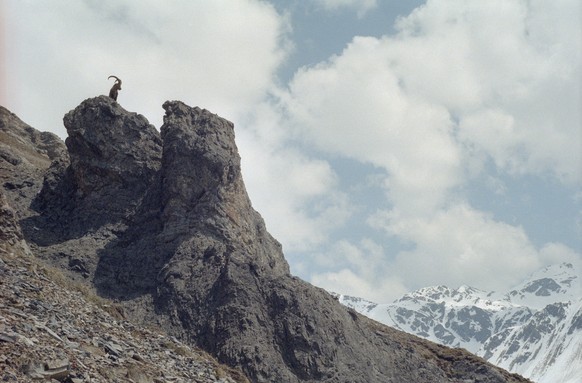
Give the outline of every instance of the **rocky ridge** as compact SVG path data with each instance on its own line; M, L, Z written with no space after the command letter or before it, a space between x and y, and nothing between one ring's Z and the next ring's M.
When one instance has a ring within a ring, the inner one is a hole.
M114 300L134 325L154 326L185 343L198 346L217 357L220 362L242 369L252 382L526 382L524 378L507 373L461 350L452 350L383 326L341 306L330 294L290 275L280 244L269 235L261 217L252 207L243 183L233 124L209 112L174 101L164 103L166 113L160 135L141 115L125 111L118 103L106 97L97 97L85 101L63 119L69 135L66 141L67 150L31 170L36 172L30 193L23 195L6 185L21 182L18 173L12 170L3 184L8 203L18 205L18 221L27 244L35 256L64 270L71 280L97 292L101 299ZM38 146L32 141L29 150L38 151ZM44 175L42 187L37 175Z
M42 187L42 172L48 170L51 160L58 160L54 153L65 154L64 145L55 135L38 133L5 109L0 107L0 175L4 187L0 189L0 380L7 382L61 381L70 383L95 382L161 383L165 382L240 383L248 382L243 374L219 363L204 351L185 344L153 327L138 326L127 320L120 305L97 296L89 286L73 281L60 270L43 262L32 253L18 224L33 214L28 208L12 209L6 194L10 195L13 206L26 207Z

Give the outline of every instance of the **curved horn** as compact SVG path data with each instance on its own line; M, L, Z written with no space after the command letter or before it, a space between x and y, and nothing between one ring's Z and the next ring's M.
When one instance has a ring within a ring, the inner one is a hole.
M123 82L117 77L113 75L112 75L108 77L108 79L112 78L112 77L116 79L116 83L117 82L120 84Z

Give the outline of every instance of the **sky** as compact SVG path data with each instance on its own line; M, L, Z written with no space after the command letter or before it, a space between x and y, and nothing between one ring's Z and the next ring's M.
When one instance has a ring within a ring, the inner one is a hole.
M117 101L127 110L144 115L158 130L162 124L164 100L177 100L209 110L233 122L242 162L243 177L254 207L264 217L268 229L281 243L293 274L330 291L387 303L414 289L430 285L471 286L486 290L505 291L541 267L558 262L582 262L582 4L577 0L406 1L386 0L83 0L0 0L0 103L36 129L67 137L61 118L85 99L108 93L114 74L124 81Z

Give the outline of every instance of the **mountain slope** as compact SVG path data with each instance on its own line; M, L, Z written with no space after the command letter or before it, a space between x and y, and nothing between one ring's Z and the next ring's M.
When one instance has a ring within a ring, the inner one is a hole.
M405 295L391 304L377 304L353 297L339 296L342 303L382 323L442 344L466 349L497 365L541 383L566 382L570 383L579 382L582 378L582 289L579 270L572 264L560 264L547 267L533 274L525 281L504 294L483 291L465 286L453 290L445 286L427 287Z
M3 191L0 187L0 382L22 382L57 381L73 383L89 381L95 383L118 382L137 382L144 383L172 381L178 383L194 382L205 383L249 383L243 374L219 363L203 351L189 346L161 332L139 327L125 319L122 307L97 296L87 286L70 281L59 270L44 264L32 254L19 227L17 213L9 206Z
M192 108L178 101L166 102L163 106L166 112L160 134L142 116L125 110L110 98L102 96L86 100L64 117L67 130L66 152L36 170L44 179L39 194L20 195L16 189L5 189L8 202L19 201L21 233L35 256L68 272L70 278L95 290L102 297L116 301L130 320L145 326L155 325L185 342L203 348L224 363L242 369L253 382L452 382L465 381L494 382L523 382L527 380L496 367L462 350L452 350L389 328L345 308L328 293L290 275L280 244L267 231L261 217L252 207L243 183L233 124L201 108ZM19 172L10 172L11 183L18 183Z

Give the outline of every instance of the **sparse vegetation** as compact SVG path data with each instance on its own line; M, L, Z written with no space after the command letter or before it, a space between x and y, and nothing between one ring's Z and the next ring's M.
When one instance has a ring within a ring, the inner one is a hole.
M83 298L85 300L97 306L109 314L117 320L122 320L125 318L124 311L122 306L110 300L97 295L94 289L83 283L72 279L65 275L62 270L50 265L49 265L34 257L29 257L31 264L31 271L39 272L43 274L49 279L61 287L65 289L79 293Z

